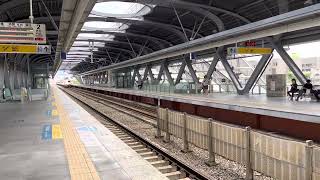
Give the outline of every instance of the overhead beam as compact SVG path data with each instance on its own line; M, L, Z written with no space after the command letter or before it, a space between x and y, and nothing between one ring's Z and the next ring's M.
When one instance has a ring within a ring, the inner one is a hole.
M96 1L97 0L79 0L81 1L77 1L75 9L72 15L72 17L70 21L71 24L69 26L65 37L65 41L63 47L64 50L66 51L71 45L71 41L72 39L75 35L75 33L80 23L83 18L82 14L88 14L84 11L89 9L87 8L90 7L92 8L88 8L91 10Z

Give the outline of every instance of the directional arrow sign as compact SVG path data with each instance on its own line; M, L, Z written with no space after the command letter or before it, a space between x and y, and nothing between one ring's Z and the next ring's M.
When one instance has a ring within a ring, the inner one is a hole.
M11 53L28 54L51 54L51 45L29 45L11 44L0 44L0 53Z

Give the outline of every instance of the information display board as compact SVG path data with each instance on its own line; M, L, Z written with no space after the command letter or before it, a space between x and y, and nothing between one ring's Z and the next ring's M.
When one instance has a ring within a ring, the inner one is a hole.
M0 44L0 53L12 53L29 54L51 54L51 45L32 45L14 44Z
M25 23L5 22L0 22L0 43L19 43L40 44L46 44L46 29L45 24L35 24Z

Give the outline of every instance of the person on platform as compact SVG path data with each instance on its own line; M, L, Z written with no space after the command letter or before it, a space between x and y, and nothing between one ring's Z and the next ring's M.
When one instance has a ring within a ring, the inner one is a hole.
M143 83L144 82L140 79L137 81L138 89L142 89Z
M208 92L210 83L210 79L206 77L208 76L206 75L205 74L204 79L202 83L203 94L204 93L206 95L208 95Z
M290 96L290 100L293 100L294 94L295 93L297 93L299 91L298 86L295 79L291 79L293 80L290 82L292 82L290 90L287 92L288 96Z
M299 99L303 94L304 92L305 94L308 88L310 91L310 93L314 94L315 98L316 96L317 101L320 101L320 99L319 94L320 94L319 90L313 90L313 86L311 82L312 81L308 79L306 83L304 84L302 89L298 91L300 92L299 93L296 99L297 102Z

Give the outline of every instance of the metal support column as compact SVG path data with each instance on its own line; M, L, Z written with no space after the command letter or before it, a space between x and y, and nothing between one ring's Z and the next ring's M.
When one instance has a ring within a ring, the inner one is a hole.
M9 55L5 54L4 67L4 84L5 88L9 88L10 86L10 80L9 76L10 78L9 71L9 67L8 56Z
M143 76L142 80L145 81L148 76L148 74L150 66L148 65L146 65Z
M206 74L208 80L209 78L210 80L210 78L215 70L217 64L219 60L219 59L215 53L214 58L211 63Z
M164 72L164 62L166 61L163 61L160 66L160 67L157 78L156 79L156 83L154 84L159 84L161 80L161 78Z
M194 84L198 84L199 82L199 80L197 76L195 71L192 66L191 61L189 58L189 56L185 55L184 59L184 63L185 62L188 69L194 82L196 83Z
M250 90L254 84L257 80L257 79L263 72L263 70L270 60L271 60L272 54L263 55L256 66L256 67L248 80L245 86L243 87L240 83L237 77L233 71L228 61L223 53L223 51L218 51L217 55L221 61L221 62L232 81L234 85L237 90L238 94L242 95L244 94L248 94Z
M2 89L4 86L4 69L5 71L4 66L4 61L2 58L0 61L0 98L1 100L3 96L2 91L3 93ZM3 56L0 57L3 58Z
M151 80L151 84L155 84L155 79L151 69L151 65L148 69L148 73L151 79L149 80Z
M182 76L185 71L186 63L183 61L181 65L178 73L177 78L175 82L175 85L179 84L182 78Z
M14 62L10 63L9 64L9 76L10 86L10 90L13 98L14 96L15 98L14 88L15 90L14 86L15 84L14 80L15 82L15 67Z
M278 53L287 65L289 68L293 73L301 84L305 84L307 79L299 68L295 63L293 60L284 49L280 42L271 41L271 43L273 47Z
M164 62L163 63L163 70L165 74L165 76L166 76L168 81L171 87L172 86L174 85L174 81L168 68L168 64L169 65L166 61Z

